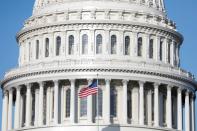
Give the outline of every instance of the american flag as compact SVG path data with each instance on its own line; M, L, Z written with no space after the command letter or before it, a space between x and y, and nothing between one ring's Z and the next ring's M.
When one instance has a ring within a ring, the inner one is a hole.
M79 97L82 98L86 97L90 95L96 94L98 91L97 81L93 81L92 84L87 87L82 89L79 93Z

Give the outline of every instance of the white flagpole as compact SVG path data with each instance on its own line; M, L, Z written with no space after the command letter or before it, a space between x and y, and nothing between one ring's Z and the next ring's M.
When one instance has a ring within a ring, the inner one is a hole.
M98 73L97 76L97 86L98 90L97 95L97 122L98 126L97 124L98 128L97 127L98 130L99 131L99 92L98 79Z

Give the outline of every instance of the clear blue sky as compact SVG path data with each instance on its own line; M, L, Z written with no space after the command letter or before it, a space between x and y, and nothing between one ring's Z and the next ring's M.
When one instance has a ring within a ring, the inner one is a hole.
M18 54L18 49L17 44L15 38L15 34L20 30L25 19L29 17L30 16L32 12L32 8L34 1L35 0L2 0L0 6L0 58L1 62L0 67L0 79L2 79L5 71L7 71L12 68L17 66ZM185 69L192 72L196 77L197 75L197 43L195 39L197 39L197 0L165 0L166 2L166 6L169 18L173 19L177 24L178 30L183 34L185 39L183 45L181 49L181 66ZM2 96L1 95L3 93L0 93L0 111L1 113L1 100ZM0 121L0 128L1 126L1 120ZM1 118L1 114L0 113L0 118Z

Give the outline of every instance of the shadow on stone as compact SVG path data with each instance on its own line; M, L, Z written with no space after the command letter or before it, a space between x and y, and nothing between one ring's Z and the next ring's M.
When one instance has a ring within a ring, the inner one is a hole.
M110 125L102 129L102 131L120 131L120 125L116 124L112 124L114 125Z

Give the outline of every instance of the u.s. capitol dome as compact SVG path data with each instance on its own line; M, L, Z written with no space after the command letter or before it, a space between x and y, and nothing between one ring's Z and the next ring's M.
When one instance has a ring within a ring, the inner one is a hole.
M177 32L175 23L167 17L164 0L36 0L33 10L33 15L25 21L23 28L17 35L17 40L19 47L19 60L18 67L7 72L2 82L3 96L3 104L2 131L78 131L82 130L91 131L177 131L182 131L184 126L186 131L195 131L195 92L197 88L197 84L192 74L180 68L180 48L184 39L181 34ZM98 103L95 95L80 99L78 93L84 88L98 78L99 85L99 99Z

